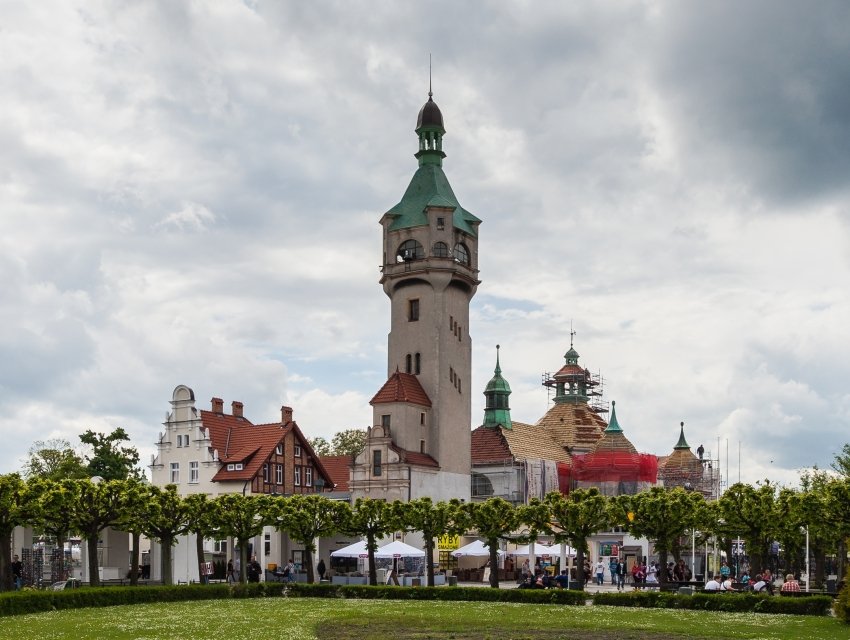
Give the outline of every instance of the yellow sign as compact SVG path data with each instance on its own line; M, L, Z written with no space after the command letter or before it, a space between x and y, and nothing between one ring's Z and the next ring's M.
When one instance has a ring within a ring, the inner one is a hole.
M456 535L443 535L438 537L438 549L443 550L455 550L459 548L460 544L460 536Z
M629 512L628 514L628 518L630 522L633 522L634 520L635 515L633 512Z

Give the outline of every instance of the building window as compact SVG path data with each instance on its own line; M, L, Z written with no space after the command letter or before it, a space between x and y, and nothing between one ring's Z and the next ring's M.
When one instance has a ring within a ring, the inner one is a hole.
M411 239L404 242L400 245L396 255L396 262L407 262L415 260L419 260L424 258L424 250L421 244L415 240Z
M264 549L265 557L269 557L271 554L271 533L264 533Z
M199 482L199 461L191 461L189 464L189 483L195 484Z
M494 494L492 483L487 476L477 473L472 473L472 484L471 493L473 497L482 497L495 495Z
M266 484L270 482L270 472L269 465L268 463L264 463L263 468L263 480Z
M313 471L312 467L305 467L305 486L309 487L313 487Z
M424 454L425 452L425 440L423 439L421 440L420 441L420 453Z
M295 445L294 448L294 456L297 457L301 457L302 453L301 446L299 445Z
M454 257L455 261L461 264L465 265L469 265L469 252L466 246L462 243L455 244L454 253Z
M406 357L406 373L409 373L408 374L412 373L412 358L411 354L407 354Z
M381 451L377 449L373 451L373 466L372 475L377 477L382 475L381 460Z
M420 415L420 425L425 425L425 420L426 416L425 412L421 412Z
M276 475L275 482L278 486L283 484L283 464L276 464Z
M236 463L235 465L235 469L236 471L240 471L243 470L243 464L241 463Z
M408 301L408 320L412 322L419 320L419 312L420 308L418 299L412 299Z
M382 415L381 418L381 426L385 428L389 428L391 424L391 416L389 415Z
M295 466L294 469L294 482L295 486L301 486L301 467L299 466Z
M177 445L175 445L179 448L182 447L182 435L177 435Z
M433 247L433 255L436 257L440 257L445 258L449 257L449 248L447 244L443 242L436 242Z
M227 470L230 471L234 471L235 469L235 464L231 464L233 463L227 465Z
M277 455L282 455L283 453L283 445L282 443L278 443L276 447L275 451Z
M228 546L227 540L215 540L214 543L214 551L217 553L222 553L226 554Z
M415 374L418 375L421 373L421 357L420 353L416 353L414 359L415 364L414 369Z
M445 228L445 218L443 217L437 217L436 222L437 229L441 230Z
M179 483L179 466L180 468L179 462L171 462L170 465L170 481L173 485Z

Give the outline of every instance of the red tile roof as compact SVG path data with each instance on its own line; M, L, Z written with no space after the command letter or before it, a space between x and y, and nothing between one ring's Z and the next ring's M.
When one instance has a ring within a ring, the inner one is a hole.
M500 463L506 460L512 460L513 456L501 432L501 429L495 428L489 428L481 426L471 432L471 458L472 464L483 464L496 462Z
M340 455L338 456L323 456L319 458L335 486L333 491L340 491L345 492L349 490L350 469L354 459L349 455Z
M415 375L396 371L372 399L369 403L373 405L398 402L407 402L427 407L432 407L430 399Z
M393 448L400 456L402 462L413 465L439 468L438 462L432 457L430 455L418 452L406 450L393 446Z

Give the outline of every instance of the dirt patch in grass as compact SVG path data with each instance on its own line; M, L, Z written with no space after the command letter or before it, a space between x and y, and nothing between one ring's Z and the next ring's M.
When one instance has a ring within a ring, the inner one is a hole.
M317 631L318 640L356 640L371 639L414 640L563 640L612 640L612 630L599 631L591 630L521 629L479 629L466 631L424 630L401 628L396 624L376 622L367 625L330 623L321 625ZM624 630L616 631L616 639L621 640L683 640L686 636L674 634L660 634L656 631Z

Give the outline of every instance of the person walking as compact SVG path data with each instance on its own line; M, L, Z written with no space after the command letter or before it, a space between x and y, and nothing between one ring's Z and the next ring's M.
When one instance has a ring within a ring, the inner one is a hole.
M623 591L624 589L627 567L625 561L622 559L620 559L617 564L617 585L618 591Z
M596 570L597 584L601 587L604 583L604 572L605 566L602 558L600 557L596 565Z
M324 576L326 572L326 567L323 559L320 559L317 566L317 571L319 575L320 581L324 580Z
M616 586L617 582L617 574L618 558L613 556L609 559L609 568L611 579L611 584Z

